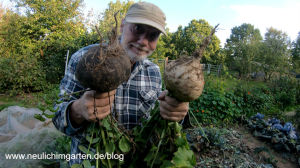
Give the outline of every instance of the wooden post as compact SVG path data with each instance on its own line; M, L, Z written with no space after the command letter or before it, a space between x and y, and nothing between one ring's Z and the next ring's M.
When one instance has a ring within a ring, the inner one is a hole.
M210 74L211 66L211 64L208 64L207 70L207 74Z
M221 67L222 69L222 65L221 63L218 67L218 77L220 75Z
M65 67L65 75L67 72L68 61L69 53L69 49L67 52L66 62Z

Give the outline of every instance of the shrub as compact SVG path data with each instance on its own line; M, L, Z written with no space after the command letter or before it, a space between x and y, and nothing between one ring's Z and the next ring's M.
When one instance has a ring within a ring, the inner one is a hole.
M205 124L214 123L226 123L238 121L241 116L245 116L249 117L257 113L262 113L274 115L280 114L274 97L271 91L267 86L263 84L259 84L251 83L235 81L232 84L232 81L227 81L219 78L207 77L206 80L205 88L202 95L196 100L190 103L190 109L201 122Z
M35 56L29 57L24 57L18 56L15 58L0 58L0 90L5 91L5 90L10 91L17 91L15 92L22 90L25 92L34 91L38 91L42 90L45 85L46 87L45 75L41 69L40 65L37 61L37 59L33 57Z
M285 110L287 107L297 105L295 104L299 104L300 96L299 97L300 92L299 91L300 87L300 83L294 78L286 76L282 77L280 77L276 79L273 80L269 83L270 89L274 96L276 102L279 106L281 110Z
M242 99L241 104L242 104L243 114L244 114L249 117L250 116L254 114L259 112L262 113L266 113L271 111L269 110L273 110L276 109L275 101L273 96L270 91L267 87L257 86L259 87L246 88L243 86L239 86L235 88L234 94Z

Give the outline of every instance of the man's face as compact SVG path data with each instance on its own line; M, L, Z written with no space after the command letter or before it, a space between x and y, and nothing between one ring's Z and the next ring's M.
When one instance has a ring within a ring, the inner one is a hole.
M159 30L153 27L147 25L139 24L135 24L123 22L121 26L121 34L122 32L121 40L121 44L126 51L128 56L130 57L132 63L145 59L145 58L153 53L156 47L160 32Z

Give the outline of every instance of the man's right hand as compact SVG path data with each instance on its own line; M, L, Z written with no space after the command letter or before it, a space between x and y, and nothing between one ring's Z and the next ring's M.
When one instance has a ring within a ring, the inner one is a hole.
M72 103L70 110L70 119L72 124L78 126L85 121L96 122L98 118L99 120L104 118L108 115L110 114L111 110L112 109L110 109L114 102L114 98L116 91L117 90L113 90L108 93L97 93L94 91L86 91L81 97L81 98ZM95 110L95 106L96 108L96 113Z

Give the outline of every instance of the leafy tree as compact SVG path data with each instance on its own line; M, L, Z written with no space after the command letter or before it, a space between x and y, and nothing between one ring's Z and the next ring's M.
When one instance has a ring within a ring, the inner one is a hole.
M119 27L123 18L124 19L127 12L129 8L134 2L135 1L129 0L121 2L120 0L115 1L117 2L112 2L112 1L108 4L108 8L99 16L99 26L100 32L101 32L104 39L107 39L108 32L110 32L115 25L115 20L114 16L116 12L119 12L117 16L116 16L118 23ZM91 28L94 29L94 27Z
M164 66L165 62L161 60L163 60L167 57L168 57L173 54L172 53L176 52L174 44L170 43L171 39L172 33L171 34L167 28L166 33L167 31L167 35L161 35L157 44L156 49L150 57L149 55L149 59L155 63L159 66L162 74L163 74L164 70Z
M225 45L226 61L227 66L232 70L238 71L240 77L248 77L250 73L254 71L254 69L256 58L259 53L259 50L260 42L262 39L259 29L255 29L253 25L244 23L240 26L236 26L231 30L231 34L229 40L228 38Z
M283 73L284 72L288 73L289 60L290 54L288 48L290 44L290 43L289 39L287 35L281 31L271 27L271 28L267 29L267 31L265 34L265 38L263 42L263 48L261 51L260 59L261 67L265 74L265 80L269 80L275 72Z
M179 26L177 30L172 36L171 44L172 43L173 43L175 47L176 52L172 54L176 54L170 58L174 59L183 52L186 52L187 55L192 55L192 54L201 44L205 37L209 36L210 33L213 27L209 25L209 23L203 19L197 20L196 21L195 19L190 22L188 26L184 28L181 27L183 26ZM222 58L219 51L220 49L220 40L214 35L211 40L211 42L204 53L203 57L202 62L207 63L217 64L222 63Z
M1 46L0 51L0 86L1 90L16 90L21 88L26 91L33 90L38 90L42 89L43 84L45 77L41 67L42 67L38 60L38 56L35 51L35 46L30 38L26 36L23 36L23 32L25 32L24 24L27 20L27 18L19 15L8 10L3 16L0 22L0 42Z
M0 21L2 18L4 13L4 9L2 3L0 1Z
M68 49L73 52L82 46L79 42L75 42L82 37L81 36L85 35L85 29L82 20L80 10L81 0L69 0L65 1L63 0L53 1L35 0L37 1L23 0L16 0L17 4L17 7L23 9L28 20L25 24L28 31L23 34L30 37L39 49L40 55L40 60L43 64L47 79L48 82L56 83L60 80L64 72L65 57Z
M300 33L299 31L297 39L292 43L292 61L293 69L296 73L300 73Z
M47 86L46 82L58 83L64 73L65 57L68 49L72 53L90 41L86 36L88 33L82 22L80 10L81 0L65 0L51 1L37 0L33 1L25 0L15 0L17 11L21 11L23 12L15 13L10 11L6 13L0 25L1 35L0 39L1 47L0 51L3 58L0 64L5 67L9 63L13 65L10 72L14 74L15 79L1 79L1 83L8 83L4 89L21 89L31 91L40 90Z
M166 30L167 34L168 35L161 35L157 44L156 50L154 52L149 58L152 59L160 60L165 59L165 57L169 56L170 54L171 53L175 51L175 46L171 42L172 33L169 32L169 29Z

